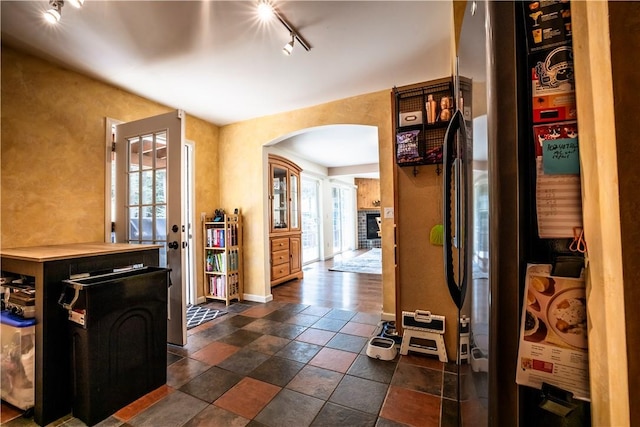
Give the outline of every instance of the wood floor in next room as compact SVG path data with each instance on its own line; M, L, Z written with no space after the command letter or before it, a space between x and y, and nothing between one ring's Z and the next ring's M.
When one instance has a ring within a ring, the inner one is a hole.
M275 301L288 302L362 312L381 314L382 310L382 276L374 274L347 273L331 271L328 270L337 262L363 254L367 250L358 250L345 253L329 260L308 264L303 267L304 276L303 280L294 280L272 288L272 293Z

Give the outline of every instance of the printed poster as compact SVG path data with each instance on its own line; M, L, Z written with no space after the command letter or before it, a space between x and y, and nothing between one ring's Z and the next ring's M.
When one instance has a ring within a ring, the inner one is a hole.
M571 139L578 138L578 130L576 121L569 121L571 122L556 123L552 123L533 126L534 138L536 142L535 147L535 156L537 157L542 156L542 148L545 141L548 141L560 139Z
M532 264L527 267L520 332L516 378L518 384L539 389L546 383L571 392L576 399L590 400L587 325L587 307L584 277L574 278L551 276L552 265L540 264Z
M543 157L539 155L536 159L536 212L539 238L547 239L574 238L574 227L583 227L582 211L581 178L579 174L545 174L543 164Z
M570 2L567 0L542 0L538 1L527 1L525 7L525 22L527 34L527 44L529 53L552 48L562 45L566 45L571 44L572 35Z
M541 52L535 55L531 55L531 76L533 123L544 123L564 121L577 119L573 57L571 46L561 46L550 51Z

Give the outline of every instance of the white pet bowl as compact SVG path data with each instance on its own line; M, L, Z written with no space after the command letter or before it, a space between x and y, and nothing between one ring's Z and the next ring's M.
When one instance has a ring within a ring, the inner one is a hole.
M374 336L369 340L367 348L366 353L369 357L382 360L393 360L397 353L397 349L395 345L395 341L393 339L379 336Z

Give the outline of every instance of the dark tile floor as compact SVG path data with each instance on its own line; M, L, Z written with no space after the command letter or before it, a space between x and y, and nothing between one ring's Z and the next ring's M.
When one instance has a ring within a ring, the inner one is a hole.
M379 315L282 302L271 302L266 304L236 303L227 308L229 314L190 330L187 347L167 346L167 384L119 411L101 423L100 427L185 426L273 426L374 426L387 427L404 425L445 427L458 425L456 393L458 375L456 365L440 363L435 357L418 354L398 357L393 361L380 361L366 356L366 344L380 323ZM470 415L464 425L481 425L484 397L474 394L476 378L466 368L459 375L464 389L462 397ZM7 406L3 404L3 426L34 426L33 420L21 417L5 422ZM53 424L68 426L84 426L80 420L70 417Z

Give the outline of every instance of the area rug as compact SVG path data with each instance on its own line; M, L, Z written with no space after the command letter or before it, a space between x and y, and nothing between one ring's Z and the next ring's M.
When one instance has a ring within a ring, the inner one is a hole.
M202 305L194 305L187 307L186 315L187 319L187 330L227 314L227 313L218 309L214 309L208 308Z
M353 272L357 273L376 274L382 274L381 259L381 248L373 248L361 255L335 263L334 266L329 269L330 271Z

